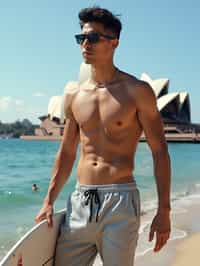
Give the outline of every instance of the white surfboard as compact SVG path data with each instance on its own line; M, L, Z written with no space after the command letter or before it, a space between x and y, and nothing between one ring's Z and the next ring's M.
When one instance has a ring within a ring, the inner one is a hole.
M53 266L53 262L54 258L56 242L60 224L64 218L66 212L66 208L53 215L53 227L49 228L46 220L43 221L35 226L22 237L11 249L3 259L0 263L0 266Z

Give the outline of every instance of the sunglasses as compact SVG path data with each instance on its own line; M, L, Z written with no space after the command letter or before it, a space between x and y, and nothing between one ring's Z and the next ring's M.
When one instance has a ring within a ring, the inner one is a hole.
M83 44L83 42L84 42L86 38L90 44L93 44L98 43L101 38L103 38L111 40L115 39L116 38L108 35L106 35L99 33L90 33L88 34L79 34L75 35L75 37L77 44Z

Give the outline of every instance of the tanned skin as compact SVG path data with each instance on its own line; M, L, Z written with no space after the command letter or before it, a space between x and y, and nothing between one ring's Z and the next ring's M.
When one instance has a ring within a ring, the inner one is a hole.
M62 188L68 179L76 157L77 148L79 141L81 153L77 171L77 177L80 184L95 185L133 182L134 159L137 146L142 131L144 131L150 148L152 152L158 196L158 206L156 214L152 222L149 235L149 241L153 240L155 233L156 243L154 249L155 252L159 251L166 243L169 238L171 229L170 226L170 160L164 134L162 120L156 104L156 99L151 87L146 83L134 77L115 68L113 61L114 52L118 45L118 39L110 40L101 38L99 42L95 44L90 44L86 38L81 47L82 53L85 63L90 64L92 69L91 78L78 87L72 86L68 86L65 98L65 112L66 120L63 138L54 165L53 172L48 191L41 209L36 217L37 223L46 218L50 227L52 224L53 204ZM101 23L93 22L85 23L82 29L82 33L98 32L113 35L110 31L105 29Z

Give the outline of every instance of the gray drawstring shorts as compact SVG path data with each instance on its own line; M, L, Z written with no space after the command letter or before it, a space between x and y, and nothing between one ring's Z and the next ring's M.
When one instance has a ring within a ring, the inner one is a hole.
M77 183L75 191L69 197L67 203L67 210L65 218L61 226L56 248L55 261L55 266L92 266L98 251L103 262L103 266L133 266L136 247L138 239L138 234L140 223L140 195L135 182L132 183L101 185L82 185Z

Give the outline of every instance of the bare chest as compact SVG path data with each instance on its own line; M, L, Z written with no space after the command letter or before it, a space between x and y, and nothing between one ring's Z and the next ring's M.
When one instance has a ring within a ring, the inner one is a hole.
M135 112L135 108L133 100L126 89L120 88L109 89L107 88L99 88L97 89L88 89L80 90L73 102L72 109L76 120L81 127L87 128L94 127L100 125L111 128L123 128L127 126L133 118Z

